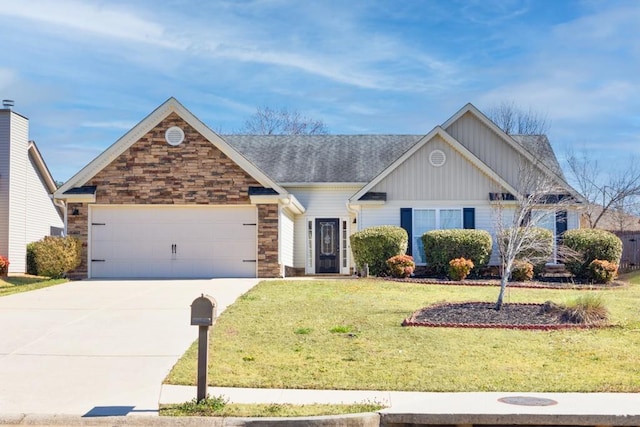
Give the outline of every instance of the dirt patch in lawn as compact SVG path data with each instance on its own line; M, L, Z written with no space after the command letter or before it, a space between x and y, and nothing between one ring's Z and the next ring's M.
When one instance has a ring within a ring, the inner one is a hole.
M505 303L500 310L495 310L495 303L479 302L466 302L462 303L445 303L423 308L417 311L410 317L404 320L402 326L449 327L478 328L536 329L541 330L548 330L568 328L580 328L601 326L602 325L568 323L562 320L560 313L556 310L549 308L548 304L535 304Z

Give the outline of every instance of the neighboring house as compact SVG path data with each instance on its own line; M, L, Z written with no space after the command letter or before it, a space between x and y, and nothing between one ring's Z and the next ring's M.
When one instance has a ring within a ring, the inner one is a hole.
M0 254L8 257L10 264L8 273L26 273L26 247L28 243L39 240L48 235L61 235L64 227L62 203L54 204L52 195L56 188L55 182L34 142L29 140L29 122L27 118L15 112L10 108L13 104L5 104L3 109L0 109Z
M518 163L534 161L528 145L544 146L534 151L546 157L538 167L551 176L568 194L577 195L565 181L546 137L523 137L517 140L507 135L470 104L426 135L336 135L288 136L217 135L172 97L74 176L55 193L56 198L67 202L66 231L86 242L83 263L75 273L79 277L275 277L299 274L350 274L354 268L348 237L355 231L375 225L399 225L410 233L410 252L422 263L420 234L433 228L480 228L493 231L491 193L515 193ZM577 210L571 209L546 224L556 233L579 226Z

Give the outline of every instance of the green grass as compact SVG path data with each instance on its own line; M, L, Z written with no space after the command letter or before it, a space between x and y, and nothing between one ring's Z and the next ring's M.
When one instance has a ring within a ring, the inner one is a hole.
M12 276L4 279L0 279L0 296L4 296L22 292L25 292L39 289L67 282L67 279L51 279L43 277L29 276Z
M265 281L258 285L221 315L212 329L209 374L209 385L235 387L438 391L640 392L640 365L637 361L640 344L640 278L634 278L629 286L601 291L508 288L504 302L544 302L548 300L561 304L590 293L601 294L609 314L609 327L594 329L574 329L554 331L402 327L401 322L415 310L435 303L461 301L496 301L499 288L409 284L366 279L346 280ZM173 384L195 384L197 346L195 342L173 369L166 381ZM331 332L347 326L352 333Z
M310 404L304 405L282 404L231 404L222 396L208 398L200 402L192 401L180 404L164 405L160 407L160 416L207 416L230 417L303 417L325 415L336 415L367 412L373 412L383 409L384 406L376 402L367 402L351 404Z

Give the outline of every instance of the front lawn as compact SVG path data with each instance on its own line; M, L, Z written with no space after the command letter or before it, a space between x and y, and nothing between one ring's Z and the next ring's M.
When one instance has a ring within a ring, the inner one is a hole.
M211 333L209 380L211 386L281 388L448 391L640 392L640 365L637 361L640 344L640 276L627 287L599 291L513 288L506 291L505 302L524 302L541 303L549 300L562 303L587 292L601 293L610 312L610 327L598 329L576 329L552 331L402 327L400 322L419 308L441 302L470 301L495 301L500 288L493 286L481 287L400 283L372 279L264 281L242 297L221 315ZM195 342L165 380L172 384L195 384L197 346Z
M12 276L0 280L0 296L4 296L17 293L35 290L63 283L67 282L67 279L50 279L45 277L31 276Z

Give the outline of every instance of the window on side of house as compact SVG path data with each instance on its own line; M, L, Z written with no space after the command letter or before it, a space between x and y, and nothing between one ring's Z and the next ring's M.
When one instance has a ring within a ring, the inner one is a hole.
M414 209L413 214L413 256L416 264L426 264L423 244L422 240L422 236L425 232L438 229L459 229L463 228L462 209Z
M533 223L538 227L550 230L552 232L553 236L554 245L553 249L553 253L550 260L547 261L550 263L555 263L557 262L556 229L556 222L555 211L540 209L542 210L533 210L531 215Z

